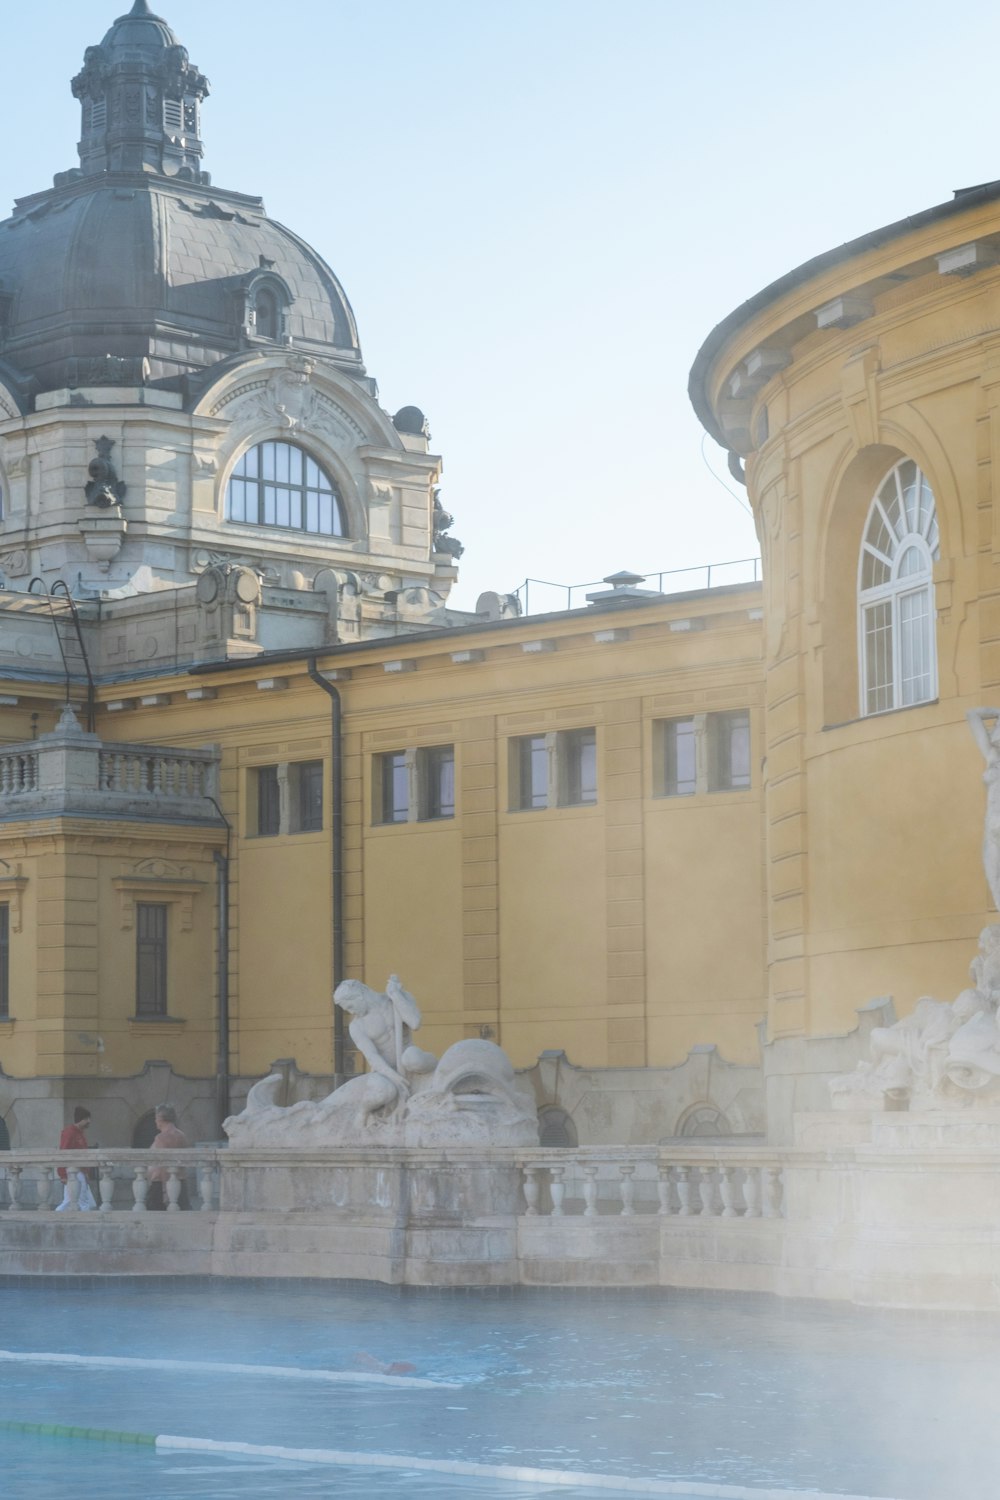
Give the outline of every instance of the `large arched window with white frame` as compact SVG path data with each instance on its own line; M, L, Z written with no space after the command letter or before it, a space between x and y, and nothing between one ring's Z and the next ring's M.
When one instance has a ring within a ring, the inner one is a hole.
M333 480L308 452L290 443L274 440L257 443L243 453L234 467L227 487L226 516L229 521L252 525L303 531L310 534L340 537L346 535L344 512L339 492Z
M925 476L913 460L903 460L893 468L880 485L869 510L860 553L858 586L861 711L863 717L932 700L937 694L937 676L933 564L939 555L939 539L934 494Z

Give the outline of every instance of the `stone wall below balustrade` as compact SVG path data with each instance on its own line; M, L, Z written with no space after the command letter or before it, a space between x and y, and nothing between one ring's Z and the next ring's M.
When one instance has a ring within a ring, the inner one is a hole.
M74 1153L73 1164L92 1169L99 1210L53 1213L63 1189L54 1171L68 1159L53 1152L7 1152L0 1160L0 1276L192 1276L353 1279L418 1286L693 1288L848 1301L866 1305L955 1310L1000 1310L1000 1115L969 1111L959 1115L811 1116L800 1120L796 1145L785 1149L694 1143L681 1147L476 1150L255 1151L200 1149L174 1154L126 1151ZM146 1173L153 1164L168 1168L167 1200L176 1205L183 1172L192 1210L151 1213L145 1208Z

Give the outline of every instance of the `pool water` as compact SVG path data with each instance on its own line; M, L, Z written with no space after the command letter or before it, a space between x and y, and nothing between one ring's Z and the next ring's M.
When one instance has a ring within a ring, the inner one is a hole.
M340 1283L155 1282L0 1284L0 1419L9 1423L46 1424L384 1457L375 1467L174 1451L0 1430L0 1492L6 1497L214 1497L315 1496L501 1500L624 1495L613 1476L665 1486L660 1493L736 1494L740 1489L800 1495L804 1491L905 1500L993 1500L1000 1489L1000 1318L897 1313L713 1293L564 1291L440 1292ZM533 1480L407 1469L406 1460L532 1471ZM25 1355L81 1355L75 1364L43 1364ZM101 1357L145 1361L137 1367L101 1366ZM385 1379L377 1371L395 1361L405 1368ZM556 1483L568 1471L583 1478Z

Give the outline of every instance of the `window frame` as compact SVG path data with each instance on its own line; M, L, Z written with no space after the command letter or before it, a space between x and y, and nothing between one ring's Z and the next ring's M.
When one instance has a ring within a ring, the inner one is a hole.
M310 537L348 539L346 507L339 487L322 462L306 448L281 437L271 437L246 445L238 455L227 477L223 508L225 524L292 533ZM279 450L298 455L299 480L291 480L292 460L289 456L286 466L290 478L277 478L280 467ZM266 511L270 503L278 514L280 495L287 501L288 520L267 519ZM322 526L323 502L329 498L330 528ZM310 497L315 497L316 526L310 526ZM322 482L311 483L310 463ZM291 519L296 499L298 504L298 521ZM265 473L272 460L274 474ZM237 504L237 484L243 487ZM275 452L269 457L267 449ZM255 498L251 504L251 490Z
M453 742L425 746L414 746L373 753L371 768L372 824L377 827L399 827L417 824L453 822L457 814L457 751ZM451 804L442 797L441 779L446 767L450 767Z
M273 838L323 832L326 821L326 759L312 757L303 760L265 763L248 767L246 834L251 838ZM310 785L314 795L318 785L318 815L307 807Z
M136 1020L146 1021L165 1019L169 1014L168 1004L169 988L169 902L153 902L137 900L135 904L135 951L136 971L134 1016ZM156 924L159 930L151 934L144 932L144 926L151 913L156 913ZM150 976L145 970L150 963L152 967L152 994L147 998L146 985Z
M753 717L749 705L731 709L694 712L653 721L653 795L655 799L674 800L694 796L746 792L753 789ZM691 747L693 754L693 775L679 776L674 729L691 725ZM745 728L746 772L733 769L733 734Z
M508 811L514 813L597 806L599 798L598 743L596 725L510 737L508 744ZM592 752L592 785L584 786L583 759L588 751ZM544 776L538 775L544 766Z
M931 483L914 459L900 459L879 482L866 514L859 547L856 588L859 715L864 719L934 701L938 695L938 663L934 566L941 556L936 499ZM921 566L917 572L902 571L902 564L915 553ZM919 672L907 674L906 667L915 652L920 658ZM877 582L865 582L866 566L885 575ZM920 614L907 620L904 613L913 603L920 603ZM912 469L914 484L903 485L907 469ZM907 684L914 681L922 683L911 697ZM905 497L912 492L917 497L915 506Z

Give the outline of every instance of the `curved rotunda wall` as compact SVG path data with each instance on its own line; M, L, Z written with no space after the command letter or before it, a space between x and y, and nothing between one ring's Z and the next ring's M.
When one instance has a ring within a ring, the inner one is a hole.
M983 814L982 761L965 724L965 709L1000 698L1000 272L993 263L1000 240L1000 204L993 198L916 218L917 228L882 234L792 274L719 327L694 368L693 396L711 431L742 454L762 547L765 585L766 755L766 847L771 1036L844 1032L855 1024L857 1007L887 994L905 1014L924 993L951 1000L964 985L979 931L992 915L979 855ZM916 463L934 495L941 551L932 568L936 681L927 701L866 714L858 674L864 639L859 608L859 559L873 498L896 464Z

